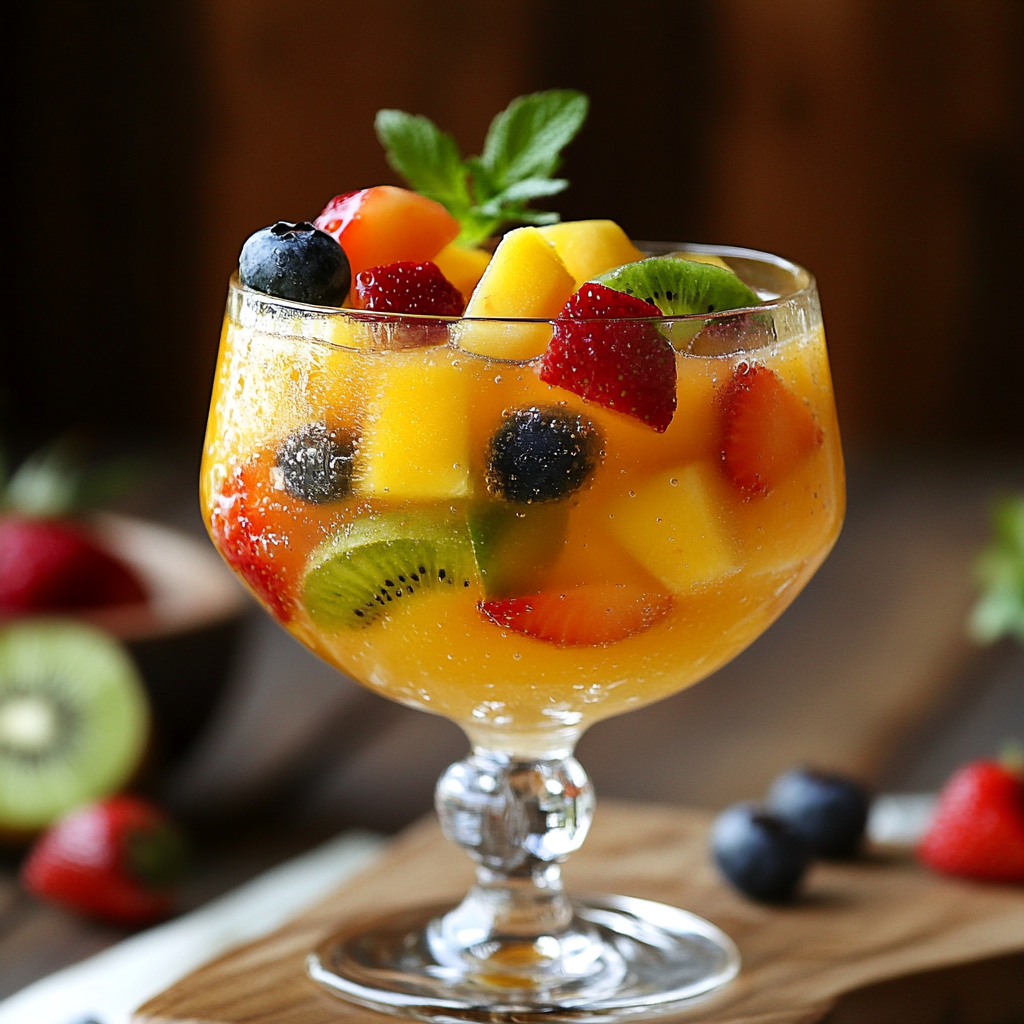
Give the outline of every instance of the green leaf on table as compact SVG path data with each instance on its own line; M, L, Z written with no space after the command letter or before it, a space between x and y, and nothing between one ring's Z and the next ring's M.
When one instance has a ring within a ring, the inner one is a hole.
M982 592L970 615L969 627L973 637L983 643L992 642L1004 636L1012 636L1024 645L1024 495L1004 498L995 506L992 517L993 531L992 539L979 558L976 567Z
M517 98L492 120L481 156L462 158L455 140L427 118L392 109L378 111L374 125L390 164L416 191L444 205L462 226L457 243L469 246L477 244L510 223L546 224L558 222L558 213L528 209L528 202L555 195L568 188L568 180L552 177L560 163L562 150L577 135L587 115L588 97L574 90L550 90Z

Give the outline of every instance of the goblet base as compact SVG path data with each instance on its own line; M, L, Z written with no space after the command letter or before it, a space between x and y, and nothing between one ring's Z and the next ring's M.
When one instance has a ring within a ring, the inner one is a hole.
M635 1019L680 1011L723 987L738 973L740 960L736 947L720 929L694 914L652 901L616 896L598 896L571 900L575 928L597 946L591 969L579 975L551 973L544 987L516 987L515 975L503 971L499 954L493 973L469 973L457 955L449 956L438 944L440 920L453 906L431 906L398 912L379 919L358 921L323 942L307 959L308 971L313 980L347 1001L384 1013L427 1021L525 1022L562 1020L578 1022ZM504 952L520 961L532 951L508 948Z

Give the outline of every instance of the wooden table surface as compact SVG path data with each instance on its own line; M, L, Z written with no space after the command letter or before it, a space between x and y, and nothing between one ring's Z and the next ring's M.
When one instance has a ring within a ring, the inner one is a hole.
M929 1021L981 1023L983 1018L1004 1021L1024 1018L1024 888L943 879L918 866L911 856L876 853L852 862L814 865L798 902L781 907L753 904L724 884L706 853L710 814L660 806L607 801L598 811L589 840L566 865L565 878L569 891L610 892L665 902L694 911L725 930L738 945L743 963L739 977L719 994L681 1017L713 1024L809 1024L837 1011L842 995L911 975L987 960L987 988L957 985L949 977L930 983L948 987L945 1000L932 999ZM408 906L458 900L472 881L469 859L452 856L451 846L432 817L406 831L380 859L327 898L280 929L197 970L139 1009L132 1024L378 1024L384 1018L326 994L304 975L304 958L341 920Z

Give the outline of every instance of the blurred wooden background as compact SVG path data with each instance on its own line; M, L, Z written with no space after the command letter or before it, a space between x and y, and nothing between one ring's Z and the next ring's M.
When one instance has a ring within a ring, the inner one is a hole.
M810 266L820 280L846 440L864 446L921 442L1011 448L1024 438L1022 292L1024 265L1024 6L1015 0L635 0L625 15L620 4L558 0L374 0L151 0L146 4L39 1L16 12L9 62L15 241L4 247L8 290L0 427L22 447L72 425L194 447L202 429L226 279L247 234L274 219L309 217L336 192L393 179L372 131L372 113L385 105L426 113L455 134L466 151L477 151L491 115L519 92L556 85L582 88L594 99L590 124L568 155L571 190L557 201L564 216L614 216L635 236L728 242L779 251Z

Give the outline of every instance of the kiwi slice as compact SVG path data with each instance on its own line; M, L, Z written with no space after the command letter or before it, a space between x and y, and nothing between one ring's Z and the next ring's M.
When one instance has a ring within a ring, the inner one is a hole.
M653 304L665 315L687 315L750 307L760 305L759 297L731 271L711 264L670 257L654 257L628 264L599 276L595 281Z
M312 619L322 628L335 630L368 626L386 614L396 602L406 603L429 591L466 589L479 577L467 521L459 515L419 511L407 513L394 512L363 518L325 542L312 554L303 583L304 604Z
M538 592L543 589L544 578L562 550L568 517L568 506L564 503L535 503L527 505L511 505L504 502L479 502L469 512L469 527L486 598L514 597Z
M116 791L129 779L141 759L148 735L149 707L140 677L128 653L113 639L96 629L73 622L37 620L12 624L0 629L0 828L13 833L37 831L73 808Z

